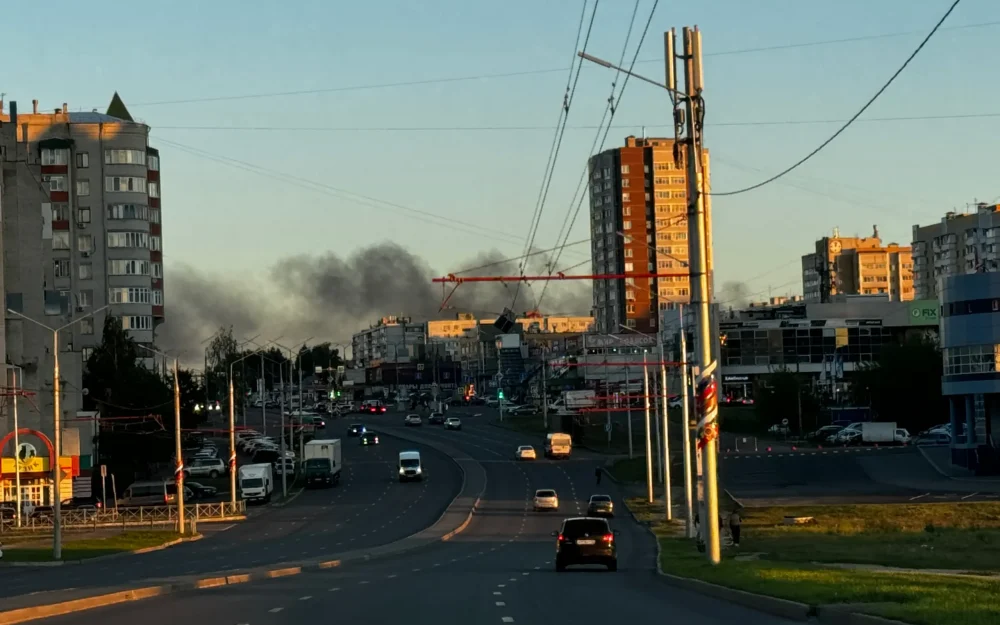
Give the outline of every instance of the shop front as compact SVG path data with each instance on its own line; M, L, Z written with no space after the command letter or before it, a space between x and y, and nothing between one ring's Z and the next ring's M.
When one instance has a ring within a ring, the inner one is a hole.
M36 430L23 428L16 434L12 431L0 441L0 450L4 450L0 461L0 485L3 502L17 502L18 483L20 483L21 501L36 506L49 506L54 504L54 495L51 468L55 459L54 448L47 436ZM80 461L78 456L64 456L58 459L61 472L60 491L60 501L64 501L73 497L73 478L80 476Z

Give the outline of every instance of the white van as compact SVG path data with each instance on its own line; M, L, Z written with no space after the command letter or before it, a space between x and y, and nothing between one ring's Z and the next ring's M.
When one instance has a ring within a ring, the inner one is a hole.
M259 463L261 464L250 464L239 467L239 486L243 499L250 501L262 501L266 503L270 501L274 487L273 468L271 464Z
M420 453L417 451L403 451L399 453L398 467L399 481L402 482L414 480L417 481L422 481L425 475L422 465Z
M177 492L176 485L173 481L159 480L157 481L145 481L135 482L127 488L117 504L121 507L140 506L175 505ZM193 501L194 493L190 488L185 487L185 502Z
M545 456L552 458L566 458L570 457L572 450L572 439L569 434L556 432L554 433L548 433L544 448Z

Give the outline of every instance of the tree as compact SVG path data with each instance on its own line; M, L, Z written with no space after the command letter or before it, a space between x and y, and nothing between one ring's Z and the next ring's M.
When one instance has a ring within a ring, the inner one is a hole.
M228 394L228 383L229 367L239 356L239 345L233 335L233 327L221 327L207 347L205 369L207 401L224 401Z
M941 393L941 379L944 371L941 354L934 340L922 335L909 337L904 343L884 345L878 361L865 366L855 373L851 389L855 405L870 405L881 421L893 421L915 433L941 422L948 414L947 404Z
M819 403L807 381L807 377L799 375L784 368L764 376L756 392L754 407L757 414L759 429L765 429L781 421L786 418L791 432L802 434L816 427Z
M204 389L192 370L186 369L178 369L178 381L180 389L180 395L182 427L187 428L195 427L205 419L207 414L205 411L195 412L195 405L204 405L206 401ZM173 380L172 373L168 373L169 380L172 390Z
M160 377L140 364L140 360L147 356L126 333L119 318L109 315L105 320L101 344L95 348L87 362L83 380L88 393L88 402L91 407L99 406L106 415L112 410L123 416L147 414L163 414L163 406L170 401L170 389Z

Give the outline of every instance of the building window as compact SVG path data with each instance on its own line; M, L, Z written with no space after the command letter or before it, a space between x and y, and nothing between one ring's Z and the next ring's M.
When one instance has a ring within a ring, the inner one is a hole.
M124 330L152 330L152 318L149 316L122 316L122 325Z
M139 260L108 260L108 275L115 276L145 276L150 275L150 262Z
M107 215L109 220L135 219L144 220L148 220L148 206L141 204L124 203L120 204L107 204Z
M687 288L681 288L677 289L677 294L681 296L688 296L689 294L689 289Z
M77 222L81 224L87 224L91 222L91 209L88 207L82 207L77 209Z
M627 304L626 307L626 312L629 313L634 313L635 311L635 305L631 304Z
M623 216L630 216L631 214L631 210L630 206L624 206L622 212ZM623 194L623 198L624 200L624 196Z
M54 231L52 234L52 250L70 250L70 233L67 231Z
M44 175L42 178L42 184L43 188L51 192L59 192L68 190L68 180L67 176L61 175Z
M76 156L76 160L77 168L89 168L89 152L77 152Z
M148 182L148 196L155 198L159 198L159 190L157 182Z
M125 164L146 165L146 153L144 150L122 149L110 149L105 151L105 164Z
M142 287L121 287L119 288L113 288L109 289L109 304L150 304L150 289Z
M52 221L67 221L69 218L69 208L67 203L54 203L49 206L51 206Z
M76 196L90 196L90 184L88 180L80 180L76 182Z
M152 251L161 251L161 238L158 236L149 236L149 249Z
M628 188L630 185L630 180L628 179L622 179L621 184L622 188Z
M155 171L159 171L159 159L158 155L148 154L147 157L147 169Z
M88 308L92 307L93 303L93 290L89 289L79 291L77 299L77 305L81 308Z
M630 200L630 193L622 193L622 201L625 202L629 202Z
M627 221L623 221L623 229L631 229L633 223L629 220L625 220Z
M89 360L93 353L95 347L84 347L81 350L81 354L85 365Z
M47 148L41 150L41 163L43 166L60 165L68 165L69 157L69 149L51 149Z
M93 279L93 268L91 263L81 263L78 267L78 273L79 279L84 280L88 280Z
M93 236L89 234L82 234L77 236L77 249L81 252L91 253L94 249Z
M143 232L108 232L108 248L148 248L150 238L148 234Z
M629 174L630 172L630 166L628 165L622 165L621 168L621 173L624 174Z
M634 265L632 262L625 262L624 267L626 272L630 272L633 271Z
M686 197L686 191L671 191L669 196L673 199L682 199Z
M159 279L163 278L162 266L161 263L151 263L151 273L152 277Z
M81 334L86 335L94 335L94 322L93 317L87 317L79 320L79 326ZM85 356L85 360L89 358L89 356Z
M687 240L687 233L685 232L674 232L672 235L672 239L675 240L680 241Z
M138 192L143 193L147 190L145 178L125 176L109 176L105 178L105 191L110 192Z
M152 290L152 304L156 306L163 306L163 292L160 290Z
M53 272L54 278L71 278L71 272L70 261L67 259L58 259L53 261Z

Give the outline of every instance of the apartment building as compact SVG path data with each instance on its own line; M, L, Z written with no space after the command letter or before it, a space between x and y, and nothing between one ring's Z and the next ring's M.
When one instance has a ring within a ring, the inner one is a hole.
M941 280L947 276L981 272L990 272L1000 270L1000 256L997 251L1000 240L1000 205L979 203L973 213L949 212L937 223L925 226L913 225L912 243L914 271L914 291L918 299L937 299L941 291Z
M69 112L67 104L48 112L40 111L35 100L30 112L20 111L14 101L5 115L0 104L0 143L2 223L2 277L6 308L33 320L35 324L9 312L4 315L4 351L7 363L23 369L25 387L37 389L42 430L51 420L52 398L43 391L52 387L52 333L39 325L62 329L59 343L64 415L73 415L80 408L82 368L94 347L99 344L105 315L119 315L127 331L139 343L152 344L155 328L164 318L159 152L148 145L149 126L133 119L116 92L106 112ZM106 305L111 307L93 316L83 316Z
M593 305L597 332L616 333L624 326L642 332L656 332L658 310L665 310L690 300L688 269L687 177L684 163L685 149L679 150L680 159L675 160L675 141L671 138L639 138L631 136L625 138L625 146L607 150L591 157L589 161L590 202L593 274L678 274L649 278L627 278L623 280L595 280L593 286ZM707 149L702 157L706 191L710 190L709 159ZM705 196L706 219L711 223L711 200Z
M802 273L803 297L807 303L829 303L835 295L887 295L890 301L908 301L914 299L914 275L911 248L894 243L883 245L876 226L871 237L841 237L838 229L834 229L833 236L821 238L815 242L815 251L802 256Z
M401 364L406 364L418 358L426 340L425 325L419 322L413 322L409 317L397 316L385 316L366 329L354 334L352 338L352 351L355 367L360 368L376 367L383 361Z

